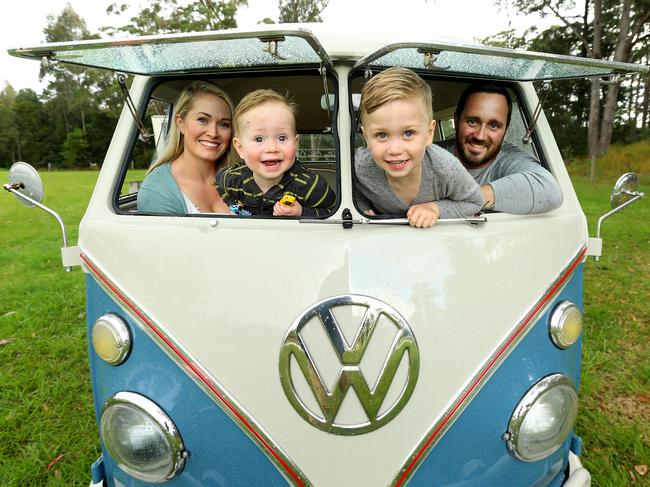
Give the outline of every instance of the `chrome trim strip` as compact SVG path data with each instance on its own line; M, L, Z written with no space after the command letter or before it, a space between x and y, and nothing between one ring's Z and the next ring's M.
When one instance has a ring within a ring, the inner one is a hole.
M201 365L190 359L177 343L168 336L155 321L123 294L98 267L85 252L81 250L80 257L85 266L93 275L97 277L96 281L107 293L115 298L117 303L132 317L137 326L158 344L172 360L190 376L214 401L263 451L276 466L286 479L294 485L307 487L312 485L304 474L288 456L266 433L236 401Z
M392 481L390 485L399 486L404 485L411 477L439 440L480 390L485 383L507 356L509 351L524 337L548 303L561 289L580 263L586 258L587 247L583 246L530 310L517 325L514 331L488 360L479 373L471 380L470 385L463 390L456 401L433 426L409 456Z

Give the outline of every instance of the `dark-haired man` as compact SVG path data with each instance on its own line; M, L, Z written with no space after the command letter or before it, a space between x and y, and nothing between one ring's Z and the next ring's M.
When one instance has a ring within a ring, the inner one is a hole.
M548 171L534 158L513 144L504 142L505 135L510 122L512 107L512 102L508 91L501 86L489 84L472 84L462 93L454 115L456 130L456 138L438 143L458 157L468 171L480 185L487 208L496 211L523 214L541 213L557 208L562 202L561 190L553 175Z

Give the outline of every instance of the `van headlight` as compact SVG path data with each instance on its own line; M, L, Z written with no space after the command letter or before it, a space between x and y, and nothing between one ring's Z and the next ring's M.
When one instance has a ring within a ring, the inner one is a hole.
M554 344L561 349L566 349L577 341L580 336L582 328L582 315L578 307L573 303L569 301L563 301L558 304L550 315L549 324L549 333Z
M546 377L537 382L523 397L517 405L509 422L508 429L504 436L511 455L520 460L528 462L539 460L548 456L559 448L573 429L577 413L577 395L574 384L567 376L558 373Z
M106 449L110 455L122 469L135 478L147 482L160 483L171 479L182 470L186 455L181 438L176 427L167 414L156 404L144 396L130 392L119 392L106 401L103 407L100 420L100 433Z

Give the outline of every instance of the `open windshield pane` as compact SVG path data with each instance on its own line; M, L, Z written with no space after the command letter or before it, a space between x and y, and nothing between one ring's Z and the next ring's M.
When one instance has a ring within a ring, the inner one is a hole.
M329 59L318 41L307 31L259 31L239 34L215 33L200 35L159 36L109 42L103 41L84 41L73 43L56 43L28 48L11 49L9 54L40 60L43 56L62 62L135 74L152 75L187 73L192 72L277 66L330 64Z
M400 44L390 45L360 60L356 66L384 67L395 66L417 69L476 76L495 79L527 81L604 76L628 72L648 73L648 67L639 65L524 51L483 46L468 46L437 43L435 44Z

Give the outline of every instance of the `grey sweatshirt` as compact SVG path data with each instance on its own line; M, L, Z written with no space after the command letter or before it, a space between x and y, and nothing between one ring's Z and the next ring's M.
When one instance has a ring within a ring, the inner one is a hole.
M478 185L464 168L458 159L443 149L434 145L427 146L422 166L422 173L420 187L413 204L435 202L440 209L440 218L454 218L475 215L483 206L483 198ZM379 215L405 216L410 207L393 192L385 173L374 161L369 151L365 146L356 150L354 163L356 180L357 205L361 211L372 209Z

